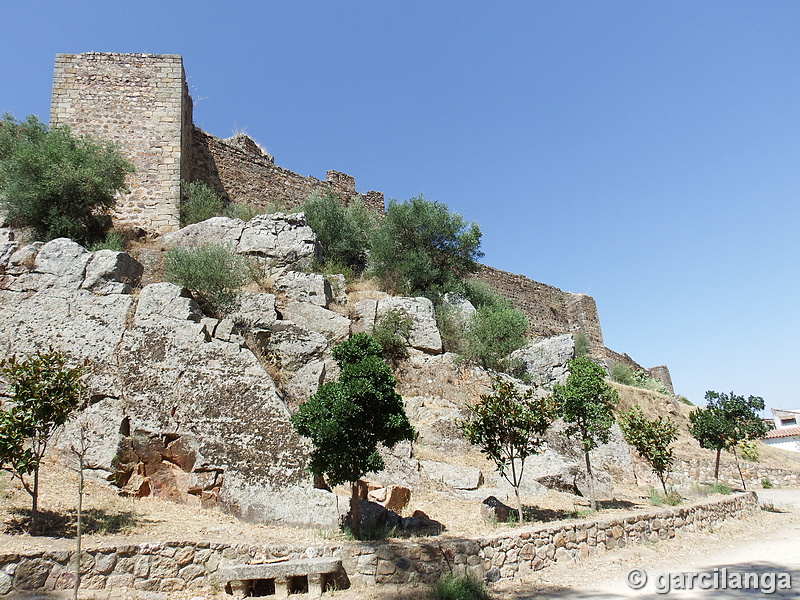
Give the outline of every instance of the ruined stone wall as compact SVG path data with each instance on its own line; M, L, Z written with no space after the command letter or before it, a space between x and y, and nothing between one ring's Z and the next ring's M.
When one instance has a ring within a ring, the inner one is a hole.
M583 333L589 338L593 355L604 356L605 351L599 319L595 303L590 296L565 292L557 288L531 280L521 275L513 274L483 265L477 277L485 282L496 292L508 298L517 309L525 313L529 320L531 336L544 337L573 333Z
M56 54L50 116L51 125L67 124L78 134L84 134L117 144L123 155L135 165L137 171L129 180L130 192L120 197L115 218L118 223L138 226L153 232L166 232L179 228L180 181L188 175L190 145L185 124L191 122L192 105L185 82L181 56L177 55L98 53L91 52L80 54Z
M325 193L330 190L337 192L346 204L359 197L368 208L380 213L384 212L384 198L382 193L373 191L362 194L356 193L354 177L335 171L328 171L326 182L310 176L302 176L274 164L274 159L260 148L248 137L240 134L224 140L194 128L192 151L191 180L202 180L227 201L247 204L256 209L263 209L275 204L286 210L297 207L313 192Z

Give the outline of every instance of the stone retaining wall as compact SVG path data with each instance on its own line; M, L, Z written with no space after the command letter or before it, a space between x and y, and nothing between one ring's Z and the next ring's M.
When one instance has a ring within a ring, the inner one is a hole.
M759 464L740 459L741 470L748 488L763 489L762 481L768 479L773 487L795 487L800 486L800 471L794 471L783 469L765 467ZM673 476L682 476L687 481L699 481L714 482L714 458L712 453L709 460L694 459L680 462L673 471ZM720 463L719 479L721 483L736 488L741 487L741 479L735 462L722 459Z
M705 529L727 518L751 513L759 509L756 495L751 492L674 508L643 512L625 517L534 525L475 539L457 539L438 537L388 543L350 542L309 547L231 545L225 543L191 542L150 543L90 548L82 553L82 587L89 589L131 588L164 592L192 589L220 588L217 570L224 564L255 563L277 558L297 559L330 556L340 558L351 582L364 584L434 582L444 571L470 575L492 581L523 576L559 561L574 561L645 541L654 542L674 537L677 532ZM73 586L73 551L30 550L10 553L0 552L0 596L15 590L68 589Z

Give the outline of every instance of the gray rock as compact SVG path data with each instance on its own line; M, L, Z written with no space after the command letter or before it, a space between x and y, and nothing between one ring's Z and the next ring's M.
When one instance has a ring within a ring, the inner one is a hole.
M8 241L6 242L0 242L0 274L4 273L7 266L12 256L19 248L17 243L12 241Z
M391 311L397 311L411 318L411 327L409 339L409 345L420 350L431 353L442 353L442 341L436 323L433 304L429 299L422 297L415 298L389 297L377 301L376 315L375 320L377 322Z
M286 394L291 406L297 406L310 398L317 390L324 380L326 371L326 366L323 361L315 360L302 365L298 370L291 374L290 379L282 384L282 388Z
M550 386L554 383L564 384L567 376L567 361L574 356L574 339L571 333L557 336L537 339L511 354L511 360L519 359L522 363L525 373L529 375L532 382L542 386Z
M140 292L134 320L138 323L144 320L156 318L157 319L167 318L181 320L191 320L199 323L203 315L201 308L191 297L188 291L172 283L163 282L145 286Z
M339 305L343 305L347 304L346 280L344 275L340 274L325 275L328 281L332 292L332 301Z
M254 335L256 340L264 355L268 357L280 368L291 371L295 371L311 361L321 357L328 344L327 339L319 333L308 330L288 320L274 322L267 330L258 330Z
M235 248L238 244L245 226L244 222L238 219L223 217L215 217L198 223L189 225L177 231L166 234L160 240L165 247L195 247L213 244L220 244Z
M289 300L314 304L326 308L332 300L332 294L331 285L323 275L312 273L304 273L296 271L289 271L276 279L273 287L276 292L284 294Z
M42 245L35 257L33 265L33 271L43 275L40 287L59 287L69 289L77 289L83 282L86 267L92 257L92 253L73 241L66 238L57 238Z
M238 308L227 317L235 325L251 329L263 329L268 328L277 320L277 314L275 308L275 295L264 293L240 292L238 295Z
M94 253L86 268L86 273L81 288L100 294L130 293L132 287L137 285L143 273L143 266L126 253L109 250L101 250Z
M43 242L36 242L17 249L13 253L9 258L6 265L6 271L13 275L18 275L33 268L36 256L43 245Z
M483 482L483 475L481 471L475 467L450 465L450 464L433 461L420 461L423 476L434 481L439 482L445 486L451 488L465 490L470 490L478 488Z
M4 228L0 227L0 244L11 242L15 240L15 236L13 231L8 228Z
M350 329L350 320L346 317L317 305L304 302L289 301L283 311L283 317L310 331L317 332L325 336L330 347L348 338Z
M443 296L442 306L448 311L450 315L461 327L465 327L469 322L476 309L468 299L459 293L449 292Z
M0 595L4 595L9 593L13 586L13 581L11 576L4 572L5 571L0 570Z
M355 302L351 310L351 324L350 331L351 335L364 332L371 333L375 323L376 314L378 301L374 299L364 299Z
M282 213L258 215L246 224L236 251L241 254L250 255L263 259L271 266L300 268L308 265L321 254L316 236L308 225L303 213L286 214Z

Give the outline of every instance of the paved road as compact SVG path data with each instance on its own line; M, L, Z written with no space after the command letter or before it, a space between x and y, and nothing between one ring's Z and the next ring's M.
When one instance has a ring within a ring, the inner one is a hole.
M626 575L631 567L638 568L636 561L627 562L623 559L617 561L616 570L611 566L600 573L601 580L589 584L583 583L574 586L560 577L559 585L541 588L534 595L520 591L503 596L505 600L525 600L534 598L610 600L620 598L686 600L708 600L720 598L735 600L759 598L800 599L800 500L800 490L767 490L758 492L760 501L770 503L786 512L755 525L751 536L746 528L735 541L719 539L720 549L704 549L701 556L693 557L688 552L681 557L680 542L670 546L665 555L641 564L641 571L629 576L636 579L646 574L646 584L640 589L632 589L626 582ZM751 589L733 589L739 577L744 578L740 585ZM693 579L689 573L708 574ZM702 543L713 546L714 538ZM789 583L791 589L778 589ZM727 589L718 589L727 583Z

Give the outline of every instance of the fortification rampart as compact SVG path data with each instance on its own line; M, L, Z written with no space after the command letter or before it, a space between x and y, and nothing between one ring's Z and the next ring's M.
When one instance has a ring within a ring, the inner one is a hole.
M186 86L181 57L176 55L93 53L57 54L55 64L50 119L51 125L66 124L76 133L115 143L136 168L136 172L129 180L130 192L119 199L116 220L123 224L139 226L149 231L162 233L176 229L179 225L180 181L188 175L190 141L185 123L191 123L192 105Z
M312 192L324 193L331 190L339 194L346 204L357 198L361 199L367 207L380 213L384 212L384 195L380 192L372 191L362 194L356 193L354 177L335 171L328 171L326 182L310 176L302 176L274 164L274 159L260 148L249 138L241 134L228 139L219 139L194 127L193 134L191 179L203 181L228 201L247 204L254 208L265 209L271 204L277 204L286 209L290 209L300 205Z
M565 292L557 288L531 280L521 275L513 274L483 265L477 276L493 288L493 290L510 299L514 306L528 317L530 334L535 337L545 337L573 333L584 333L590 341L592 353L603 357L605 349L595 302L590 296Z

